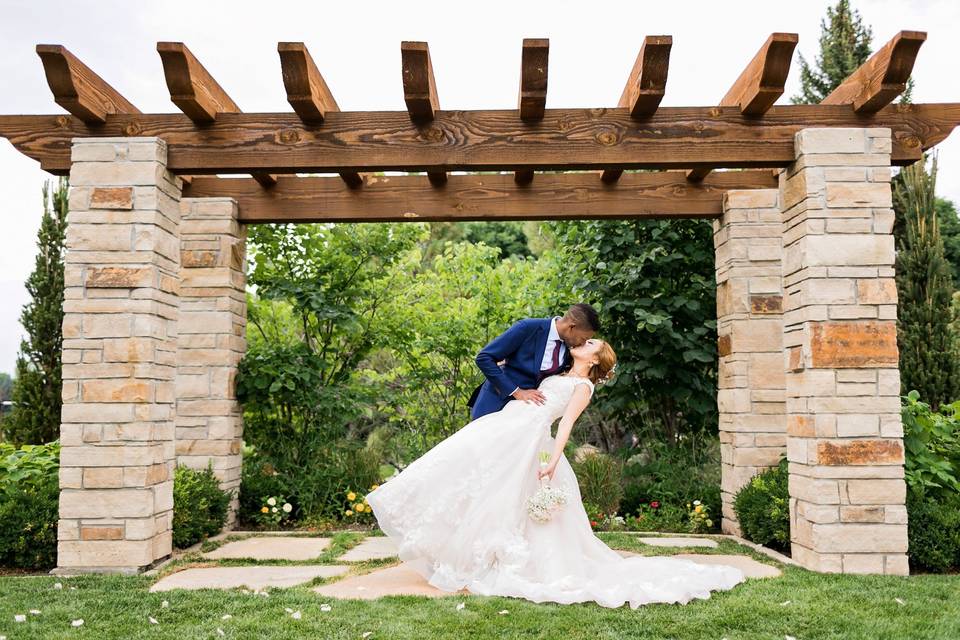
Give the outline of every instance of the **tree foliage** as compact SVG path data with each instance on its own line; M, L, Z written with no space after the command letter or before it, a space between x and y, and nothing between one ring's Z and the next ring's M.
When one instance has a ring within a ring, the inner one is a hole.
M808 63L801 53L799 57L801 69L801 93L791 99L794 104L815 104L820 102L836 88L848 76L869 58L871 54L872 31L869 26L865 26L859 12L851 8L849 0L839 0L834 7L828 7L826 17L821 21L820 52L815 59L815 68Z

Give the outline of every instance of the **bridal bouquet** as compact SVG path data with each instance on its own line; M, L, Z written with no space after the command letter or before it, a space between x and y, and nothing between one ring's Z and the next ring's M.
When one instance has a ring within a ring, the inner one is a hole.
M541 484L535 494L528 498L527 505L527 510L531 519L540 523L548 522L552 517L567 501L567 495L565 491L559 488ZM540 452L540 463L542 467L546 467L549 456L548 452Z

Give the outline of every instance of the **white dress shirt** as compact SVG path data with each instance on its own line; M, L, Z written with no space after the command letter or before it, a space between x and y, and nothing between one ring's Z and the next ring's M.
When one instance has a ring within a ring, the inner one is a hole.
M556 325L559 315L552 319L544 353L541 363L540 371L545 371L550 369L552 365L555 341L560 340L558 362L562 364L566 347L559 335ZM510 393L511 397L520 388L518 387Z

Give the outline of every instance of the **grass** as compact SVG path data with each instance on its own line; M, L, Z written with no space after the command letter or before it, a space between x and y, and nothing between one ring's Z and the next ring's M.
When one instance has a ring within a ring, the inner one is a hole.
M611 546L651 555L675 553L740 553L782 569L780 578L751 580L725 592L714 592L709 600L695 600L686 605L647 605L633 611L626 606L613 610L591 604L569 605L536 604L517 599L455 596L435 599L407 596L361 601L324 599L309 589L322 581L283 590L271 590L269 598L245 593L240 590L147 592L154 579L146 576L0 577L0 634L11 640L23 638L156 639L243 638L271 640L284 638L359 639L367 631L369 640L410 638L425 639L521 638L526 639L675 639L782 640L789 635L799 640L960 639L960 576L919 575L910 577L821 574L782 564L731 540L721 538L717 549L697 548L668 549L644 545L627 533L599 534ZM361 540L356 532L336 533L330 550L313 563L334 563L337 555ZM351 575L391 564L390 560L353 563ZM175 569L197 563L200 554L190 554L174 563ZM294 621L284 608L301 611L302 619ZM26 623L14 623L14 614L28 614ZM71 619L84 618L83 627L71 628ZM206 564L235 565L237 561L202 561ZM320 611L323 603L331 604L331 611ZM40 609L39 615L28 615L30 609ZM160 624L149 624L148 616L154 617Z

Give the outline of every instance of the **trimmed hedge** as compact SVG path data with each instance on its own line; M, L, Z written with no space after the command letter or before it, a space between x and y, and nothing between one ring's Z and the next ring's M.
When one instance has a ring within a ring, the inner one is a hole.
M777 466L763 471L752 478L736 495L734 501L734 509L745 538L754 542L788 553L790 548L788 477L788 462L784 456Z
M173 492L174 496L173 545L178 548L185 548L190 546L220 532L226 523L228 510L232 495L230 491L222 491L210 464L203 470L195 470L179 464L175 471Z

